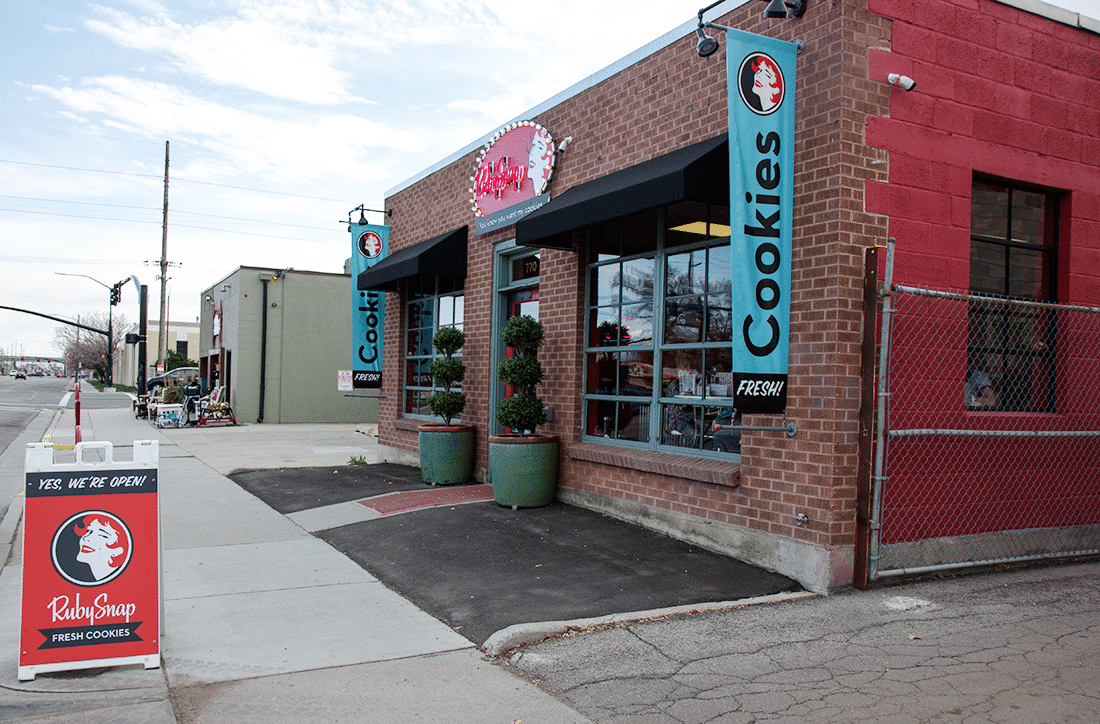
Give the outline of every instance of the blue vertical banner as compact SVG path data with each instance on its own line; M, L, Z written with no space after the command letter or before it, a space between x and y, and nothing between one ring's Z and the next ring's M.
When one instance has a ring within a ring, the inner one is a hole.
M733 310L733 388L735 408L744 413L780 414L786 411L788 372L791 282L796 46L789 42L729 29L727 36L729 119L731 239Z
M359 275L387 256L389 227L365 224L351 223L352 247L351 268L353 333L353 358L352 367L353 389L377 389L382 387L383 341L383 329L385 309L385 292L358 290L356 284Z

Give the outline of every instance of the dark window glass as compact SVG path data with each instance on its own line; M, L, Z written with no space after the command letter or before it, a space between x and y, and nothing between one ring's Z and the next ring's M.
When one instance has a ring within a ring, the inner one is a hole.
M1057 196L982 180L974 183L971 210L970 292L994 297L970 302L969 314L968 367L964 388L965 403L970 410L995 410L1040 411L1053 409L1055 344L1053 313L1046 309L1010 303L1006 298L1040 301L1054 301L1055 272Z
M735 425L731 389L731 277L729 239L729 209L698 203L684 203L587 228L589 267L588 342L586 360L586 435L638 446L703 454L740 452L740 434Z
M426 400L434 388L428 369L436 355L431 340L437 330L443 327L462 329L464 312L463 279L449 276L422 276L410 278L406 284L406 326L405 381L404 414L430 416ZM457 391L461 389L460 383L455 386ZM461 358L461 349L456 356Z

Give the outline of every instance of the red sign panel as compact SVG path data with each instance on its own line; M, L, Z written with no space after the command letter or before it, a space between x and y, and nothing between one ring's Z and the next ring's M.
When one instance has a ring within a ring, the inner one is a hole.
M546 128L534 121L523 121L501 128L482 151L473 179L473 201L476 217L487 216L531 199L546 192L554 168L555 150L553 139Z
M28 449L25 481L24 554L19 679L30 680L38 673L128 663L144 663L147 668L159 667L160 613L158 474L155 441L135 442L135 462L112 463L109 444L93 443L77 445L78 460L84 447L104 447L107 463L52 465L53 446L37 445Z

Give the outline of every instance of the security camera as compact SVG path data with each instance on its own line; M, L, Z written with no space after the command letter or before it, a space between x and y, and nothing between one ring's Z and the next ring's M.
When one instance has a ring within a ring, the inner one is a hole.
M899 85L904 91L912 91L916 86L916 81L909 77L904 75L900 75L896 73L890 73L888 76L888 80L891 85Z

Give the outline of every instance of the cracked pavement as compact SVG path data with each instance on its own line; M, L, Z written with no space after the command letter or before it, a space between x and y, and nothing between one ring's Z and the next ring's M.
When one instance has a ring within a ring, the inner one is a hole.
M612 626L557 637L516 650L507 661L508 667L557 695L593 721L620 724L871 722L878 724L980 722L1035 724L1100 722L1100 561L940 578L785 602Z

